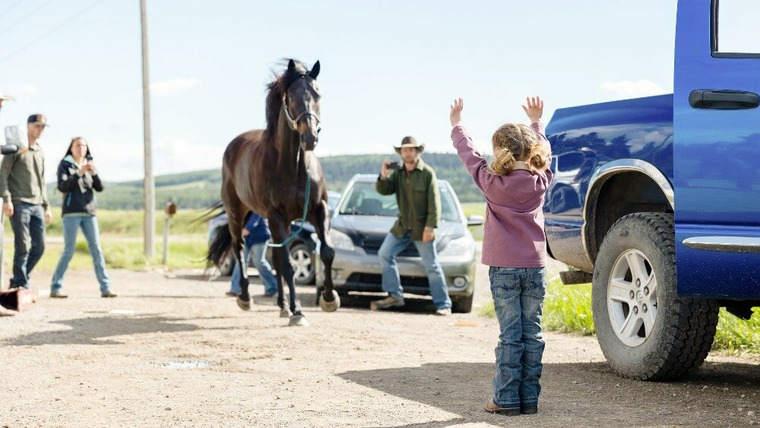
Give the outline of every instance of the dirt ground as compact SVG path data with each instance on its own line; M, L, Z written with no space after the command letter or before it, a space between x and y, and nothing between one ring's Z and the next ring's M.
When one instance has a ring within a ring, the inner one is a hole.
M760 358L710 357L701 370L686 380L669 383L649 383L626 380L614 375L605 362L594 337L548 333L539 415L510 417L488 414L481 409L491 393L491 380L498 327L496 321L477 315L478 309L490 299L485 268L480 267L474 313L435 317L428 299L409 299L405 310L394 312L369 312L370 296L349 297L337 313L323 313L314 305L314 287L299 287L310 327L288 327L273 300L262 297L263 288L255 277L255 304L250 312L240 311L231 297L226 297L227 278L207 278L197 271L110 271L118 299L101 299L93 271L71 271L65 280L69 299L47 298L49 272L37 272L32 282L40 287L38 300L31 310L12 316L0 316L0 365L2 372L0 423L2 427L68 426L317 427L470 427L515 426L556 427L579 426L748 426L760 424Z

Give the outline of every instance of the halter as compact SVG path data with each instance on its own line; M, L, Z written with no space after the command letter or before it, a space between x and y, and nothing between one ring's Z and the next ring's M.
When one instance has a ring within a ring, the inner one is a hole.
M294 118L291 114L288 107L288 100L287 89L283 95L282 102L283 109L285 116L286 120L291 130L297 131L297 126L298 122L305 118L312 116L316 119L318 126L321 122L319 116L311 110L307 110L302 113ZM319 133L322 129L318 127L317 132ZM305 78L307 75L301 75L301 78Z

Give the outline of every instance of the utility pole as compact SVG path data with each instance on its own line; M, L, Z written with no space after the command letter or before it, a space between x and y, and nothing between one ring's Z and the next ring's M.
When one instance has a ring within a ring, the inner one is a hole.
M151 130L150 129L150 103L148 55L147 21L146 12L146 0L140 0L142 44L142 67L143 89L143 115L144 137L144 253L147 259L151 259L154 254L155 223L154 219L155 211L155 186L152 165Z

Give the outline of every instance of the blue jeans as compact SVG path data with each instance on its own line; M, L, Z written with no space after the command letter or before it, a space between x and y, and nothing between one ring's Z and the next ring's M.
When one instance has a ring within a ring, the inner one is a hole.
M250 252L252 252L252 259L254 266L258 271L264 285L264 290L265 294L273 294L277 293L277 284L276 279L272 273L272 269L265 256L267 246L267 242L256 244L250 247L245 247L245 257L248 258ZM240 294L242 291L239 284L241 273L240 264L236 262L233 271L231 279L231 284L230 293Z
M14 235L14 247L13 276L10 281L11 287L22 287L29 288L29 275L43 254L45 247L45 214L42 206L23 203L16 203L14 207L14 213L10 220Z
M513 407L537 405L541 388L539 382L542 371L542 357L545 345L542 336L541 320L543 304L546 291L545 268L516 268L490 267L489 274L492 294L496 313L500 327L499 343L495 350L496 362L493 382L494 394L494 402L501 407Z
M434 305L439 309L452 307L444 275L438 259L434 240L429 242L413 241L408 233L401 239L397 238L393 233L389 233L384 240L378 252L379 257L382 268L382 289L394 297L403 299L403 289L400 282L400 277L395 257L412 241L419 252L427 275L431 294Z
M64 245L63 252L55 270L51 282L51 292L62 290L62 283L67 269L75 251L77 232L80 227L86 239L89 251L91 255L96 276L100 285L101 294L110 291L110 280L105 271L105 263L103 253L99 239L99 225L95 216L73 216L67 215L62 217Z

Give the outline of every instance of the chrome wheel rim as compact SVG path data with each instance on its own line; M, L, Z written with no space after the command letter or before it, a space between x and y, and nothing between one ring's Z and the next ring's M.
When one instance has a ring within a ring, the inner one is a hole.
M298 248L291 252L290 257L290 262L294 270L294 279L301 280L306 280L311 276L312 266L311 254L302 248Z
M657 314L657 301L658 287L656 275L651 263L642 251L630 249L623 252L614 263L609 280L607 290L607 306L611 326L619 340L624 344L630 347L637 347L644 343L651 334L654 327Z

